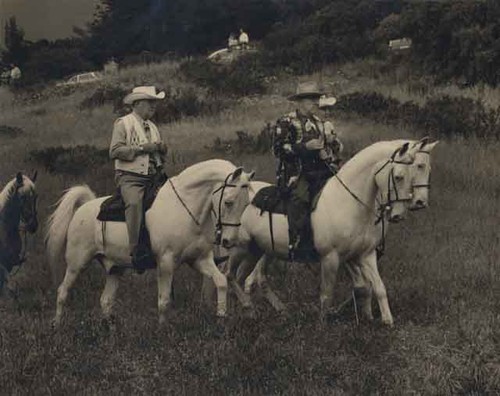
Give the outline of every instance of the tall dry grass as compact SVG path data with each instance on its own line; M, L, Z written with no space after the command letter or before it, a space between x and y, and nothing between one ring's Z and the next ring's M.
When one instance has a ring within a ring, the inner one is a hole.
M156 274L125 277L119 292L115 328L100 320L98 302L103 285L103 270L95 265L81 276L71 294L65 326L61 332L53 332L49 322L54 312L55 292L47 272L41 233L30 241L29 261L10 282L16 297L0 299L0 394L161 394L391 394L498 394L500 389L500 244L497 221L500 210L499 170L500 146L470 139L441 142L433 153L431 207L413 215L403 224L391 226L386 253L379 266L387 287L397 326L390 330L367 324L356 326L351 310L326 325L318 321L318 276L300 263L272 276L272 283L289 308L290 317L280 319L257 294L258 319L241 318L237 304L231 304L229 318L222 323L199 305L200 277L188 268L182 268L175 277L175 308L165 329L156 329ZM0 137L0 186L15 175L15 171L36 166L27 159L30 149L61 145L90 144L105 148L109 143L114 114L109 106L83 111L77 109L85 90L72 96L26 107L13 107L11 111L0 114L0 124L19 126L25 133L15 137ZM171 147L169 171L172 175L195 162L215 155L205 148L215 137L230 138L239 129L256 135L267 121L272 121L290 107L280 95L244 100L219 114L159 126ZM78 176L51 175L41 171L37 185L40 196L40 220L45 219L65 187L86 181L99 195L110 193L114 187L111 163ZM335 121L350 152L379 140L411 136L411 132L362 120ZM257 169L259 179L273 181L274 162L269 153L260 155L228 156L232 161ZM120 84L134 83L144 77L159 75L173 65L125 70ZM342 273L336 293L338 302L350 292L346 277ZM278 82L273 91L288 93L295 82ZM34 111L42 105L47 112Z

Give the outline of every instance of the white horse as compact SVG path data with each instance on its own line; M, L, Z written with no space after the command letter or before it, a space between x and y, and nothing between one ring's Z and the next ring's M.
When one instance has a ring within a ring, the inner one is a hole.
M215 266L212 246L214 239L214 229L218 230L217 237L226 245L231 245L238 237L239 221L243 211L248 204L248 186L255 172L248 174L228 161L210 160L193 165L168 181L160 190L152 206L146 214L146 226L150 234L151 246L158 264L158 306L160 323L165 322L167 309L170 301L171 284L174 271L181 263L188 263L215 282L218 294L217 316L226 316L227 279ZM106 283L100 302L103 313L107 318L111 314L120 277L108 273L114 265L130 265L126 225L122 222L107 222L106 227L96 218L105 197L97 199L92 191L86 186L77 186L68 190L60 200L57 208L49 220L46 240L48 260L55 275L64 269L64 260L67 265L64 279L58 289L56 314L54 324L60 324L67 296L78 275L95 257L107 268ZM213 224L211 211L217 212L217 225Z
M315 247L320 256L321 268L321 290L320 295L322 316L331 305L339 263L356 260L364 272L370 272L382 314L383 322L391 325L393 321L387 300L386 289L377 271L375 249L378 240L372 235L382 221L398 222L405 217L412 190L409 165L413 163L418 146L411 147L406 143L396 150L388 150L389 142L378 142L364 149L347 162L338 173L327 182L319 198L316 208L311 215L311 222ZM273 239L269 227L268 215L261 215L261 210L249 204L242 216L239 238L228 263L228 274L233 280L238 270L237 280L243 280L253 270L258 260L267 256L282 258L288 258L288 223L285 216L273 214ZM241 289L236 280L232 284L239 298L247 308L251 308L251 302Z
M397 140L387 142L387 154L389 154L406 142L410 142L414 146L418 146L414 163L410 166L411 170L412 200L409 209L414 210L424 209L428 206L429 198L431 163L430 156L432 151L439 141L429 143L429 138L425 138L419 141ZM267 268L273 259L264 255L258 262L252 272L245 280L244 292L248 295L256 284L262 291L264 296L278 312L285 312L285 306L270 287L265 274ZM346 263L349 275L351 276L356 294L362 304L363 312L368 319L373 319L371 299L372 295L371 280L365 278L362 273L359 266L349 262L350 263ZM382 242L388 230L389 224L384 224L384 230L381 226L372 230L376 232L378 244ZM255 181L251 183L250 194L251 201L256 192L269 184Z

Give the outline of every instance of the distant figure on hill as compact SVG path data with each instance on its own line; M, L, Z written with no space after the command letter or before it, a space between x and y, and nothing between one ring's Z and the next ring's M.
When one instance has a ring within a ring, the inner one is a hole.
M232 33L229 35L228 42L228 50L231 51L237 47L238 45L238 41L234 33Z
M22 75L20 68L16 65L15 64L11 64L10 77L10 83L15 85L20 79Z
M107 74L116 74L118 71L118 64L113 57L104 65L104 73Z
M249 37L247 33L242 29L240 29L239 42L240 48L243 50L247 50L249 47Z

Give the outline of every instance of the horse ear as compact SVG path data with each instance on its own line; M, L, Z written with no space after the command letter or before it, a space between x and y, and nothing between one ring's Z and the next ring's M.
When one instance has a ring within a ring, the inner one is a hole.
M38 172L39 171L35 170L32 177L31 178L31 179L33 183L36 182L37 177L38 173Z
M231 179L231 181L233 181L239 178L241 175L243 171L243 167L238 167L233 173Z
M430 137L428 136L426 136L419 141L420 145L420 149L423 149L428 143L430 139Z
M400 156L402 156L406 154L408 150L409 146L409 142L405 142L407 143L404 143L402 147L399 150L397 154Z
M16 176L16 181L18 185L18 186L22 186L23 184L23 174L20 172L18 172Z
M256 172L254 170L249 174L248 178L249 180L253 180L254 177Z
M432 143L427 145L427 149L429 152L433 150L435 146L439 143L439 139L438 141L436 141Z

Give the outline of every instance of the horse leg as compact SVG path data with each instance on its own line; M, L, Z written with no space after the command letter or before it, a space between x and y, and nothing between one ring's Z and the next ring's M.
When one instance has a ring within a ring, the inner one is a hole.
M106 277L106 283L102 294L100 300L101 307L103 315L106 319L110 319L111 317L115 302L116 293L119 287L121 278L117 275L113 275L107 274Z
M207 277L208 276L203 276L202 286L201 297L201 303L205 304L208 308L209 307L213 298L215 291L215 286L211 278Z
M282 314L286 313L286 307L276 294L271 288L268 282L265 272L269 262L272 258L264 254L257 263L257 264L254 270L251 275L255 274L258 285L267 300L271 305L277 312ZM247 289L247 285L248 277L245 283L245 290Z
M220 272L213 259L213 257L209 256L201 259L195 262L193 266L201 273L205 276L211 278L217 290L217 316L222 317L226 317L227 307L227 280L225 275L221 272Z
M351 278L353 284L354 290L355 303L360 306L363 314L369 321L373 321L372 302L372 293L371 284L370 280L365 277L361 269L360 265L356 265L355 263L346 263L346 268ZM353 299L351 297L348 301Z
M324 320L328 311L331 307L333 302L333 294L336 281L339 264L339 259L338 255L336 251L332 251L332 252L325 256L321 258L321 280L320 295L321 313L321 317L322 321Z
M158 265L157 276L158 298L158 304L159 324L160 326L166 323L167 317L167 313L170 303L172 283L175 266L175 262L172 253L166 253L161 258Z
M361 258L361 269L366 279L370 280L372 284L374 292L378 302L381 315L382 323L387 325L392 326L394 322L389 306L387 294L385 286L380 276L378 269L375 250L369 254Z
M91 260L94 254L89 250L83 253L78 249L70 245L66 254L67 269L63 280L58 289L57 295L56 314L53 322L56 327L61 324L64 306L68 297L68 293L80 273Z
M262 267L262 257L257 263L254 269L250 274L245 280L244 287L244 291L246 294L250 294L255 283L259 284L259 280L262 275L263 270Z
M249 315L252 316L254 312L254 306L251 300L250 293L245 291L241 288L241 285L251 273L255 270L256 264L262 256L248 253L245 256L238 267L238 269L235 280L231 281L231 285L238 299L242 305L244 310L246 310Z

